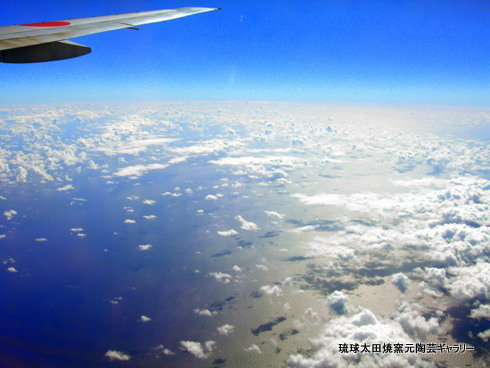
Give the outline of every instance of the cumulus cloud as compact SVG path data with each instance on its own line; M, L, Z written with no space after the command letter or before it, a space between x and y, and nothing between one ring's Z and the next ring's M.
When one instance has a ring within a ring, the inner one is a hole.
M144 215L143 218L149 220L153 220L157 218L157 216L155 215Z
M152 321L152 319L151 318L144 315L141 315L140 319L139 320L140 322L144 322L144 323Z
M35 241L38 242L47 242L47 239L45 238L36 238Z
M257 264L256 267L257 268L264 271L268 271L269 269L266 265L262 264Z
M232 278L233 277L229 274L220 272L212 272L207 275L214 277L216 280L217 281L223 283L229 283Z
M240 222L241 228L241 229L245 230L254 231L259 229L259 227L253 222L246 221L242 216L238 215L234 218L236 219Z
M135 224L136 222L136 220L132 219L128 219L124 220L124 223L127 224Z
M182 350L189 352L197 358L202 359L206 359L211 356L213 351L216 344L215 341L206 341L203 345L199 342L189 341L180 341L180 343Z
M175 355L175 352L167 348L166 348L163 344L159 345L152 349L160 351L165 355L170 356Z
M260 290L264 292L265 294L273 296L282 296L283 294L283 290L277 285L269 286L271 285L265 285L260 288Z
M276 156L254 157L246 157L226 157L216 160L209 161L209 163L222 166L241 166L254 173L270 177L275 171L281 171L276 168L281 167L285 168L294 167L299 160L298 158L290 156ZM266 167L273 167L273 169L267 170Z
M490 329L486 330L478 334L477 336L484 341L489 341L490 339Z
M339 344L343 343L350 344L370 344L383 342L400 343L414 343L399 325L392 321L379 320L370 310L364 309L351 317L341 316L328 322L319 337L311 340L314 345L314 352L305 356L301 354L290 355L287 360L287 364L293 367L309 368L314 367L337 367L341 368L358 366L363 367L433 367L432 363L424 361L415 354L353 353L339 353Z
M144 245L139 245L138 248L140 251L145 251L150 250L153 246L150 244L146 244Z
M17 211L13 210L8 210L10 211L6 211L3 213L4 215L7 219L8 220L12 220L14 216L18 214Z
M216 315L218 313L215 311L211 311L207 309L194 309L194 313L199 314L197 315L203 316L212 317Z
M219 327L217 327L218 332L220 335L227 336L233 333L235 328L234 326L227 324L224 325Z
M348 298L344 293L343 295L342 291L337 290L330 294L327 298L327 303L330 307L333 310L338 314L342 314L346 313L348 308L347 309Z
M217 231L218 235L225 237L235 236L239 233L233 229L229 229L231 230L223 231Z
M105 357L107 358L111 361L117 360L120 361L129 361L131 358L131 356L120 351L113 350L109 350L105 353Z
M490 304L482 304L475 308L471 311L471 313L470 317L476 319L489 319L490 321Z
M214 195L209 194L209 196L208 194L205 198L205 200L211 200L215 201L218 200L218 197Z
M70 185L66 185L62 187L55 189L58 191L68 191L74 189L74 186L69 184Z
M401 292L405 292L407 290L409 282L409 278L405 275L402 273L397 273L392 276L392 280L391 281Z
M242 270L238 265L234 265L232 269L234 269L232 270L238 273L242 272Z
M275 218L279 220L282 220L284 217L284 215L279 213L275 211L264 210L265 214L271 217Z
M251 346L244 349L247 352L252 352L257 354L261 354L262 352L260 348L255 344L252 344Z
M305 256L312 257L329 257L336 258L342 261L356 261L357 259L355 250L348 246L343 244L343 242L347 242L350 240L348 236L347 237L339 236L339 237L330 235L332 236L326 237L321 237L317 236L311 241L310 241L305 245L308 250ZM314 228L310 229L313 230Z
M169 191L162 193L162 196L168 196L176 198L181 196L182 194L183 193L178 193L168 192Z
M422 316L414 309L407 303L403 303L400 307L397 316L393 319L398 322L405 332L411 337L417 340L421 341L425 341L428 335L433 334L438 334L440 326L439 320L435 317L427 318L427 319Z
M449 289L452 296L461 301L477 300L484 301L490 301L490 264L485 262L479 262L472 266L455 268L451 270L457 276L450 280L447 286Z
M11 266L12 267L8 267L7 271L13 273L17 273L18 271L15 267Z
M156 201L155 200L151 200L147 199L148 200L143 200L142 203L148 205L152 205L156 203Z
M162 164L150 164L146 165L138 165L130 166L123 168L119 169L115 174L114 172L114 176L121 177L139 177L145 174L149 171L155 170L159 170L164 169L168 167L168 165Z

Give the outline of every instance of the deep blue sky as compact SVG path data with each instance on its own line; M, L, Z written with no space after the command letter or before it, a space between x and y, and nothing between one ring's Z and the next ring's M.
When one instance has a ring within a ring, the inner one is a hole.
M412 1L408 0L330 1L271 0L267 1L216 0L168 1L163 0L73 1L36 0L1 4L0 25L6 25L189 6L220 7L224 10L140 27L140 31L122 30L78 38L73 41L92 47L92 54L75 59L47 63L19 65L0 64L1 92L0 103L18 103L139 100L253 100L455 104L460 105L490 105L490 0Z

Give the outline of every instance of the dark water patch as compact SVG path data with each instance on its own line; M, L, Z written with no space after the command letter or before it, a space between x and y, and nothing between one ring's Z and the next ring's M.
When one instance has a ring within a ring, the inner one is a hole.
M234 252L227 250L224 251L212 254L211 257L216 257L214 258L223 257L229 255L230 255Z
M316 277L310 275L306 275L301 278L307 284L302 286L306 288L320 291L323 295L328 295L337 290L353 290L358 286L358 282L345 281L337 279L331 279L329 280Z
M212 368L221 368L225 366L227 361L226 359L222 358L218 358L214 360L212 364L213 364Z
M326 269L318 265L313 263L309 263L308 265L307 263L307 268L310 270L307 272L321 275L325 277L340 277L345 276L345 273L338 270L330 269Z
M278 237L281 233L281 231L270 231L258 237L261 238L269 238Z
M413 164L404 164L402 165L398 165L394 167L393 166L393 171L400 173L405 173L413 171L417 166L418 165Z
M315 228L315 231L328 231L326 232L335 231L339 231L344 229L344 228L340 223L336 221L326 220L317 220L309 222L305 222L298 220L293 219L289 219L285 222L295 225L297 227L302 227L311 226Z
M457 343L466 343L472 345L475 349L475 354L477 357L481 357L490 353L490 345L477 336L478 334L490 329L490 320L487 318L476 319L478 318L470 318L471 310L471 304L466 304L454 307L448 309L447 312L453 319L451 335Z
M299 331L296 329L289 329L279 334L278 338L282 341L286 340L287 338L294 335L299 334Z
M214 302L210 305L209 309L211 312L215 312L222 311L228 304L232 304L231 303L235 298L234 296L230 296L224 300ZM228 307L231 308L231 306Z
M267 331L271 331L275 326L282 322L286 320L287 318L283 316L281 316L269 322L262 324L256 328L251 330L252 333L256 336L257 336L262 333Z
M238 243L239 246L243 248L248 248L252 247L253 243L249 241L240 240Z
M368 219L359 219L355 220L352 220L349 222L362 225L370 227L375 226L377 226L377 224L375 221Z
M480 228L481 226L480 224L474 221L469 220L465 220L464 223L466 225L473 228Z
M293 256L286 259L285 260L285 261L290 262L296 262L308 260L313 259L313 257L297 256Z
M353 277L360 278L367 278L384 277L392 275L401 272L405 273L409 273L413 271L417 268L423 268L427 266L432 266L429 262L425 261L421 261L407 262L400 265L387 264L380 262L373 261L366 263L364 268L345 268L344 271L351 273Z

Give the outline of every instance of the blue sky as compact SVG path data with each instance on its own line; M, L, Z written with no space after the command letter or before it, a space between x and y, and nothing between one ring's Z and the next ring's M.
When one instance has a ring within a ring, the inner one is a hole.
M73 41L92 47L92 54L79 58L49 63L18 65L0 64L2 87L0 103L18 103L143 100L251 100L445 104L490 106L490 1L483 0L412 1L408 0L332 1L258 1L204 0L182 1L61 1L37 0L33 2L7 2L0 13L0 25L6 25L189 6L220 7L224 10L140 27L140 31L123 30L77 38Z

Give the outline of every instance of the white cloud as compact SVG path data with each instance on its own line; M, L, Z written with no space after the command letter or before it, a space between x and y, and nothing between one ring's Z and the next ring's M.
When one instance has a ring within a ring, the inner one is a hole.
M478 334L477 336L484 341L489 341L490 339L490 329L486 330Z
M202 316L212 317L216 315L218 313L215 311L211 311L207 309L194 309L194 312L199 315Z
M481 304L476 308L471 311L471 318L478 319L489 319L490 321L490 304Z
M257 268L264 271L268 271L269 269L266 265L262 264L257 264L256 267Z
M164 354L168 356L176 355L174 354L176 353L167 348L162 344L152 349L160 351Z
M143 200L143 202L141 203L148 205L152 205L156 203L156 201L155 200L151 200L147 199L148 200Z
M102 147L97 148L96 150L103 152L109 156L123 154L131 154L133 155L139 153L148 149L148 146L157 145L162 145L176 141L176 139L168 138L152 138L150 139L133 139L126 141L117 142L114 146Z
M139 177L143 175L149 171L155 170L159 170L164 169L168 167L168 165L162 164L150 164L146 165L138 165L130 166L123 168L119 169L115 174L114 172L114 176L123 177Z
M176 198L181 196L182 194L183 193L178 193L168 192L169 191L162 193L162 196L167 196L174 197Z
M227 336L233 333L235 328L234 326L227 324L224 325L219 327L217 327L218 332L220 335Z
M48 240L45 238L36 238L35 241L38 242L45 242Z
M244 349L247 352L251 352L255 353L260 354L262 353L261 349L255 344L252 344L251 346Z
M151 244L147 244L145 245L139 245L138 248L140 251L145 251L150 250L153 246Z
M12 267L8 267L7 271L13 273L17 273L18 271L15 267L11 266Z
M447 286L449 289L452 296L461 301L467 301L476 299L482 301L490 301L490 264L485 262L479 262L472 266L455 268L450 271L455 273L456 277L452 278Z
M145 215L142 217L148 220L153 220L157 218L157 216L155 215Z
M199 342L189 341L180 341L181 348L185 351L189 352L197 358L202 359L206 359L211 356L213 351L216 344L215 341L206 341L203 345Z
M151 318L144 315L141 315L140 319L139 320L140 322L144 322L144 323L152 321L152 319Z
M234 269L232 270L238 273L242 272L242 270L238 265L234 265L232 269Z
M7 219L8 220L12 220L14 216L18 214L17 211L13 210L8 210L10 211L6 211L3 213L4 215Z
M205 198L205 200L211 200L215 201L218 200L218 197L214 195L210 195L212 194L208 195Z
M74 186L69 184L70 185L66 185L62 187L55 189L58 191L68 191L74 189Z
M218 235L225 237L235 236L239 233L233 229L229 229L231 230L223 231L217 231Z
M367 353L359 354L339 352L339 344L346 343L346 344L363 343L369 344L383 342L414 343L397 323L389 320L379 320L370 310L364 309L350 317L343 316L333 319L326 324L320 336L311 340L315 348L314 353L307 356L299 354L290 355L286 363L293 367L309 368L314 367L337 367L341 368L354 367L433 367L433 363L424 361L415 354L399 354Z
M128 224L134 224L137 222L133 219L127 219L123 221L125 222L123 223Z
M105 353L105 357L106 357L111 361L117 360L122 361L129 361L131 358L131 356L119 351L113 350L109 350Z
M269 286L271 285L265 285L260 288L260 290L264 292L265 294L273 296L282 296L283 294L283 290L277 285Z
M265 214L271 217L281 220L284 218L284 215L281 214L275 211L264 210Z
M224 273L220 272L212 272L207 275L214 277L216 280L217 281L223 283L229 283L232 278L233 277L229 274Z
M397 273L392 276L392 280L391 281L401 292L405 292L407 290L409 282L409 278L405 275L402 273Z
M403 303L400 307L397 316L393 319L398 322L405 332L411 337L417 340L421 341L425 341L427 337L431 334L435 334L439 333L440 324L437 318L433 317L427 319L422 316L414 309L407 303ZM415 304L412 306L416 306Z
M242 217L242 216L238 215L234 217L240 222L241 228L241 229L245 230L254 231L259 229L259 227L255 223L247 221Z
M330 307L333 310L338 314L344 314L346 313L348 309L347 304L349 299L346 295L342 293L342 291L337 290L330 294L327 298L327 303Z
M202 141L198 142L198 144L184 147L172 147L170 150L180 155L188 155L186 156L195 155L208 155L212 153L216 153L236 148L242 144L240 142L218 139L214 139L216 140Z

